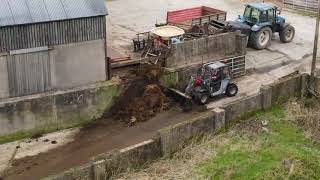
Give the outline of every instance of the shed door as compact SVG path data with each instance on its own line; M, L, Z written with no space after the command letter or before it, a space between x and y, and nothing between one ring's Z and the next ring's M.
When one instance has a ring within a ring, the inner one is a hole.
M28 95L48 91L51 89L50 62L48 51L37 52L27 53L23 54L9 55L7 59L8 61L8 69L9 89L11 97Z

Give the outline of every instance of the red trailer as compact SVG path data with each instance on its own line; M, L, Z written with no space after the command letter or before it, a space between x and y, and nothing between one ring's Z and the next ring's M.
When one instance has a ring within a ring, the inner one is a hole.
M201 6L202 7L198 7L185 9L167 12L167 24L169 24L179 26L188 26L190 27L196 25L202 25L211 21L211 20L226 21L226 19L227 13L224 11L212 8L211 7Z

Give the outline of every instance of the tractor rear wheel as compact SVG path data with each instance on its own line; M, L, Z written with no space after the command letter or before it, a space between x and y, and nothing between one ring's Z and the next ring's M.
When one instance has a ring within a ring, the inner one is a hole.
M226 95L229 97L232 97L237 95L238 91L238 86L236 84L232 83L230 83L227 87L226 91Z
M289 25L283 29L281 30L283 31L279 32L279 34L281 42L286 43L288 43L292 41L295 35L295 28L293 26Z
M272 32L271 28L267 27L265 27L260 30L256 32L252 32L250 36L250 43L254 49L261 50L266 48L270 46L271 41L272 37Z

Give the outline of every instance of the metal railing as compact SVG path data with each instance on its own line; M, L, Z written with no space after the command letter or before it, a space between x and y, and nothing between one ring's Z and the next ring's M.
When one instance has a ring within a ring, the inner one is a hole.
M297 10L303 11L316 13L318 8L318 0L283 0L284 5L286 5L286 7Z
M233 74L234 79L235 78L237 77L244 76L246 74L245 61L246 63L245 58L245 56L237 56L239 57L234 57L226 59L223 59L219 61L223 63L224 63L230 66L232 70Z

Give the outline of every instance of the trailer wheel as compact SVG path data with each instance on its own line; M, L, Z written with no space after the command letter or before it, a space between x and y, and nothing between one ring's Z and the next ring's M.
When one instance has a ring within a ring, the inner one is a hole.
M254 49L261 50L266 48L270 46L272 37L272 31L269 27L265 27L260 30L256 32L252 32L250 36L250 43Z
M232 97L237 95L238 91L238 86L236 84L232 83L230 83L227 87L226 91L226 95L229 97Z
M295 35L295 28L293 26L289 25L286 27L281 31L279 33L280 38L281 42L286 43L288 43L292 41Z

